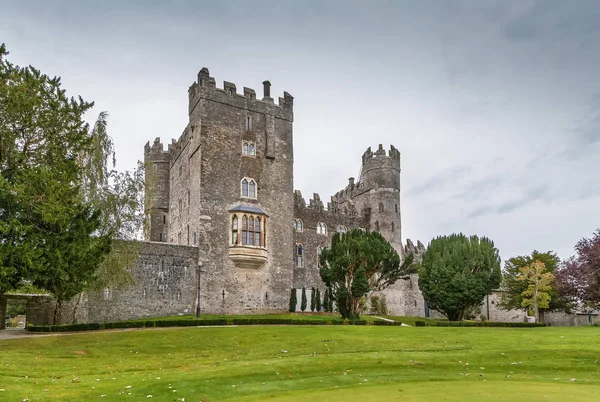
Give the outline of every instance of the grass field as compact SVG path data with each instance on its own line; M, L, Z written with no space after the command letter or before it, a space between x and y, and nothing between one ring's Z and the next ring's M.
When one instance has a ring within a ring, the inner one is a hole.
M502 328L377 327L372 326L249 326L213 328L202 327L96 332L59 336L44 336L0 341L0 401L43 400L79 401L84 400L145 400L150 394L154 400L169 401L273 400L278 401L304 400L419 401L594 401L600 400L600 329L596 327Z

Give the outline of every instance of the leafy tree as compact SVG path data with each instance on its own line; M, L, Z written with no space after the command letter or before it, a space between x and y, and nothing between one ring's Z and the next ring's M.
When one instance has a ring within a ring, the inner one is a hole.
M506 310L516 309L514 310L523 309L523 292L527 289L528 285L526 282L518 279L521 274L521 267L528 266L538 260L545 265L545 271L554 274L558 269L560 265L560 259L553 251L541 252L534 250L531 255L519 256L513 257L506 261L504 267L501 287L503 291L499 307ZM543 323L543 318L546 311L561 310L569 311L571 306L567 299L561 296L557 290L556 283L553 282L546 293L551 297L547 308L539 308L539 318Z
M296 289L292 288L291 290L290 297L289 308L289 312L295 312L296 310L297 300Z
M130 253L132 248L112 248L110 238L131 239L138 230L143 215L141 206L143 177L140 167L133 173L119 173L109 168L111 159L114 168L114 156L112 141L106 132L106 113L102 113L92 129L84 120L84 115L92 109L94 103L67 97L59 78L51 78L32 67L20 67L8 62L5 45L0 45L0 294L13 290L26 280L37 285L42 284L61 301L68 295L111 281L124 283L123 278L131 282L124 264L129 264L134 258L104 258L111 250L119 252L119 256ZM68 241L78 245L77 251ZM103 264L112 260L111 266Z
M454 234L449 236L438 237L432 240L423 256L419 272L419 286L430 307L441 312L450 320L462 320L465 312L468 308L480 305L486 295L499 286L501 280L500 259L493 242L485 237L480 238L476 236L467 237L462 234Z
M413 258L411 253L401 265L399 255L385 238L377 232L368 232L357 229L345 234L336 233L333 237L331 247L323 249L320 256L320 274L321 278L332 292L333 299L330 294L329 302L335 301L337 307L343 318L350 319L358 319L360 314L360 298L373 291L379 291L401 279L408 279L410 273L416 272L412 266Z
M305 287L302 288L301 301L301 310L303 313L306 309L307 305L307 299Z
M566 299L575 304L581 304L587 307L597 308L600 307L600 228L589 238L582 238L575 246L576 255L571 257L565 261L563 265L556 273L556 281L558 292Z
M323 300L323 310L326 312L331 312L330 307L329 288L326 288Z
M319 312L321 311L322 307L321 296L319 288L317 288L316 291L315 300L316 298L316 311Z
M522 294L523 298L522 303L522 307L533 309L536 319L539 320L539 308L548 308L551 297L548 292L552 290L551 284L554 278L554 275L546 270L543 262L535 261L529 265L524 266L519 269L521 273L517 278L517 280L527 283L527 287Z
M312 287L311 290L311 301L310 308L312 312L314 312L316 307L316 292L314 287Z

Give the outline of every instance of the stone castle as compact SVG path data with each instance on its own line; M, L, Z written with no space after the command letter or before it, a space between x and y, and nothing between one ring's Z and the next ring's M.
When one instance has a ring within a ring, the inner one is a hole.
M204 67L189 90L189 122L180 137L165 148L158 138L144 146L147 186L146 198L148 228L145 241L139 243L141 257L131 269L136 284L126 288L107 288L102 291L82 293L64 306L60 314L62 323L81 322L100 323L147 317L187 314L249 314L288 311L291 290L298 292L304 287L309 298L311 288L319 288L323 295L325 287L320 278L318 256L322 248L330 245L333 234L358 228L380 232L402 256L414 252L419 259L425 249L422 243L401 242L400 153L393 145L386 151L381 145L374 151L369 148L364 152L359 177L353 178L325 204L316 193L307 204L300 191L293 191L293 97L285 91L275 104L270 92L270 82L263 81L263 99L257 99L255 91L244 87L243 94L238 94L235 83L225 82L222 89L216 87L215 80ZM430 316L430 311L418 287L418 276L414 274L383 291L391 314L403 316ZM8 298L27 298L27 322L34 324L52 323L55 302L50 296L28 295L6 295L0 302L0 311ZM524 321L525 313L521 310L504 311L497 308L502 292L492 292L481 305L481 317L496 321ZM588 317L556 313L557 317L545 319L555 325L586 325ZM431 311L432 317L441 315Z
M239 94L235 84L226 81L220 89L206 67L202 68L189 90L189 122L178 140L173 140L166 150L158 138L145 146L144 159L146 166L149 191L147 218L150 223L146 241L197 247L201 269L202 311L238 313L288 308L290 288L324 288L318 272L318 255L321 248L328 246L334 233L360 228L380 232L402 256L407 251L423 251L423 245L402 244L400 197L400 153L393 145L386 151L381 145L373 152L369 147L363 155L360 178L350 178L348 184L325 204L316 193L307 205L299 190L293 191L293 97L287 92L275 102L270 93L270 81L263 81L263 95L260 100L253 89L244 87Z

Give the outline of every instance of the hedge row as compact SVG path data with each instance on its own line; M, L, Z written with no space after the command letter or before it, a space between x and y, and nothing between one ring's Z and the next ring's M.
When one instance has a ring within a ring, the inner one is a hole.
M544 327L547 325L543 323L510 322L489 322L485 321L481 322L473 322L451 321L438 321L435 325L442 327Z
M33 332L56 332L79 331L111 329L163 327L214 326L239 325L368 325L369 323L364 320L356 320L352 321L339 319L329 320L294 319L272 318L233 318L231 319L200 319L178 320L163 320L129 321L117 322L101 324L95 323L60 325L28 325L27 330ZM374 322L375 325L402 325L398 322Z

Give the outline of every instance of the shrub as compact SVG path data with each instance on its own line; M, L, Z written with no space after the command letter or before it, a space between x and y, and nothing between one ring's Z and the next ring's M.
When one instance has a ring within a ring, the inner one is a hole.
M419 327L423 327L427 325L426 324L424 321L415 321L415 326Z
M545 327L547 324L539 323L512 322L476 322L454 321L437 321L436 325L442 327Z
M378 308L378 314L384 315L388 315L389 312L385 295L382 295L380 298Z
M379 297L375 295L372 295L370 299L370 313L373 314L378 314L379 308Z

